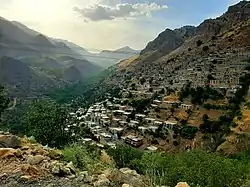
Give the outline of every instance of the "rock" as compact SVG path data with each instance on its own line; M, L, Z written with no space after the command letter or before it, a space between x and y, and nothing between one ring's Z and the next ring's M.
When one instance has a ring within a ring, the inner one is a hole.
M83 182L90 183L92 180L93 179L89 176L87 171L82 171L84 172L80 172L78 175L77 179L75 179L79 182Z
M191 187L187 184L189 183L184 182L180 182L174 187Z
M138 175L137 172L134 170L132 170L128 168L121 168L120 170L122 173L131 175L136 177L140 177L139 173Z
M52 168L52 173L55 175L59 175L61 170L60 168L60 164L58 163L53 163Z
M101 179L94 183L94 186L97 187L108 187L110 183L110 182L106 177L105 179Z
M57 160L61 158L62 158L62 153L58 150L53 149L49 149L48 152L48 156L52 159Z
M11 135L0 135L0 147L7 148L17 148L21 146L21 142L19 138L17 136Z
M65 166L70 169L71 173L75 174L76 173L76 169L73 164L73 162L70 162Z
M32 149L31 154L36 155L41 155L46 156L49 154L45 149L44 151L43 146L39 145L36 145L34 149Z
M23 181L30 181L33 177L29 175L25 175L23 176L22 176L19 178Z
M16 157L14 156L18 155L18 151L16 149L10 148L0 148L0 159L8 158L12 157Z
M134 187L128 184L123 184L122 187Z
M33 176L38 176L39 174L39 170L35 167L28 164L26 164L21 167L21 171L26 175Z
M138 174L134 171L127 168L123 168L119 170L116 169L108 170L105 171L105 175L110 181L114 182L118 182L123 184L127 184L131 186L140 187L146 187L147 185L143 182L143 178Z
M52 173L55 175L62 177L69 176L76 173L75 169L74 171L73 162L72 164L70 163L65 166L63 163L58 162L54 162L53 164L52 162Z
M4 174L0 174L0 181L2 181L6 179L7 179L8 176L7 173L2 173Z
M27 159L27 163L31 165L37 165L38 164L45 159L45 157L41 155L34 155L36 156L29 155Z
M66 177L69 179L73 179L77 177L75 175L71 175Z

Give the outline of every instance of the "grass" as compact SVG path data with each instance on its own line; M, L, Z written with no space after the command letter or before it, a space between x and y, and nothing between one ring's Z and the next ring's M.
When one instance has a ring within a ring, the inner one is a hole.
M88 145L72 144L72 145L65 147L62 151L64 161L69 162L73 162L74 165L81 170L85 170L91 173L98 173L108 168L113 168L112 161L108 156L108 155L102 152L96 147L93 145Z

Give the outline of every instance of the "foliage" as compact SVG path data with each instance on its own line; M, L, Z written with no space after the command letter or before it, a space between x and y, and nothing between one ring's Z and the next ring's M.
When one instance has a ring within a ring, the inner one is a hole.
M203 105L203 107L209 110L211 109L220 110L227 110L230 108L226 105L219 105L207 103Z
M60 147L65 145L73 140L73 138L69 132L65 131L65 129L67 126L68 112L66 108L50 100L41 100L39 101L35 101L29 105L25 114L23 117L22 122L25 129L26 135L30 136L34 136L37 141L45 145L47 144L53 147Z
M185 125L181 130L181 131L180 133L181 137L188 139L192 139L194 138L196 133L197 133L199 129L196 127L187 126Z
M134 109L135 107L136 112L142 113L150 103L152 101L149 99L135 99L131 101L130 104Z
M10 99L9 99L5 90L4 87L3 88L0 84L0 117L2 113L6 108L7 110L8 106L8 105L10 101Z
M62 151L63 157L66 162L68 162L72 161L74 165L78 168L82 170L86 170L90 172L97 172L98 169L99 171L105 167L105 164L100 161L101 152L95 145L85 144L87 145L73 144L72 145L66 146Z
M133 161L136 165L139 172L150 176L153 181L158 185L164 185L173 186L180 181L184 181L188 182L191 186L195 186L199 185L205 187L222 187L227 186L234 187L241 186L245 181L248 170L248 167L244 164L237 160L231 159L224 157L211 153L207 153L199 151L191 151L191 152L171 154L166 155L159 153L147 153L143 154L142 159L137 159Z
M221 99L224 97L222 93L220 93L217 91L208 86L204 88L202 87L192 88L191 86L191 82L188 82L181 90L180 96L179 99L181 101L186 98L190 96L191 96L191 100L192 104L198 104L200 105L205 101L209 99L216 100Z
M221 115L217 121L213 121L209 120L209 118L206 113L203 117L203 122L200 126L201 131L208 133L222 132L227 134L228 133L230 132L230 128L233 124L233 116L229 115L230 114Z
M135 148L129 147L131 146L124 145L120 144L122 145L117 145L116 148L111 148L107 149L107 153L113 158L115 162L117 167L120 168L128 167L130 168L134 168L134 163L133 165L132 160L137 159L141 159L143 152L140 150Z
M75 108L83 107L87 107L88 106L94 102L105 99L104 98L106 93L110 93L111 95L115 97L119 97L119 89L116 87L112 87L107 85L103 83L105 79L107 76L112 75L112 69L107 69L101 73L97 76L88 78L81 82L61 88L57 89L51 90L47 93L47 96L56 101L57 103L62 104L70 104Z

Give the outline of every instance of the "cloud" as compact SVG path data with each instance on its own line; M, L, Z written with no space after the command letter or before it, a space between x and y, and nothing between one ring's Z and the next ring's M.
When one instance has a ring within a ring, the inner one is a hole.
M139 3L133 4L125 3L123 4L118 4L115 6L111 6L99 4L90 5L83 8L75 7L73 10L77 12L82 16L84 17L86 21L96 21L109 20L113 20L119 18L123 18L125 19L130 18L134 18L142 16L150 16L153 12L165 9L167 9L167 5L159 5L155 3Z

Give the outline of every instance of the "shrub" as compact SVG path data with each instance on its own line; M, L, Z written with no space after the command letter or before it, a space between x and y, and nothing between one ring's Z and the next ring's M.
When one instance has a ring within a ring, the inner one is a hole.
M247 174L249 174L248 167L237 160L231 159L217 155L212 153L208 153L200 151L193 151L189 152L172 154L167 155L159 153L147 153L143 154L142 159L134 161L136 164L139 172L140 172L151 177L151 179L155 184L160 185L175 186L178 182L182 181L186 181L192 186L215 187L222 187L226 186L235 187L241 186L245 181Z
M105 164L100 161L101 152L96 146L92 145L87 145L89 144L83 145L77 144L73 144L66 147L62 150L63 158L66 162L73 162L74 165L78 168L82 170L86 170L90 172L97 172L103 169L105 169Z
M184 126L181 131L180 136L181 134L181 137L188 139L192 139L194 138L196 133L197 133L199 129L197 127L185 126Z
M41 100L33 102L29 105L27 111L23 117L22 122L26 131L26 135L30 136L34 136L37 141L45 146L47 144L52 147L60 147L65 145L72 141L73 139L70 132L64 131L68 124L67 121L68 116L68 112L66 108L50 100Z
M141 159L143 153L141 150L134 148L131 147L126 145L120 144L121 145L117 145L116 148L109 148L107 149L107 153L113 158L115 162L117 167L120 168L128 167L130 168L134 168L133 163L132 161L135 159Z

